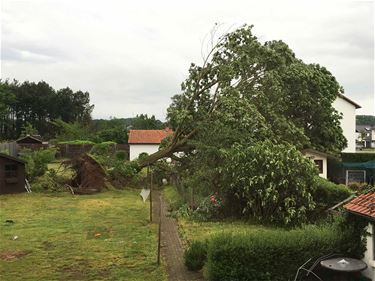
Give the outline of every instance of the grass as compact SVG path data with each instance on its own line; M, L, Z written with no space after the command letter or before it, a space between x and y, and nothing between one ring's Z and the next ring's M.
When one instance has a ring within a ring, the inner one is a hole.
M242 221L230 221L208 222L197 222L189 219L183 218L179 218L178 221L180 234L185 242L189 243L194 240L200 240L202 241L211 237L216 234L221 233L242 233L257 232L264 231L272 228L259 225L247 223Z
M140 198L137 191L119 191L115 190L88 196L75 196L65 193L49 195L39 193L8 195L0 196L0 272L1 280L139 280L159 281L166 280L163 266L158 267L156 263L157 226L148 222L149 210ZM6 223L5 220L13 220L15 223ZM15 235L19 236L17 240L11 240Z
M170 207L174 210L176 210L183 205L183 201L180 195L177 190L174 186L169 185L164 187L163 191L165 198L167 201Z
M252 224L247 222L241 221L233 221L229 220L225 221L209 222L202 222L193 220L189 218L178 216L178 223L180 235L185 243L189 243L194 240L205 240L218 233L225 232L237 233L240 232L248 232L263 231L272 228L270 227L262 226L258 224ZM183 200L177 190L174 186L166 186L163 191L164 196L170 206L171 206L172 210L176 210L183 205Z
M72 178L73 174L74 176L74 171L70 168L65 167L62 163L63 162L69 159L57 159L48 164L48 169L52 169L56 171L57 173L57 175L63 176L66 178Z

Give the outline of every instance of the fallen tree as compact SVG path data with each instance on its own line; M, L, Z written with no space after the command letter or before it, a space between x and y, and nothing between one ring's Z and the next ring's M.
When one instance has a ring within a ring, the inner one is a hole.
M105 178L106 174L103 168L93 157L88 154L84 154L79 157L71 161L71 168L75 171L75 175L71 182L71 186L73 187L74 193L83 194L88 194L92 193L99 192L105 187Z
M178 152L190 153L196 147L195 142L200 141L199 134L204 130L209 130L213 128L218 114L225 115L228 110L234 112L230 107L240 106L239 112L250 104L254 106L253 110L260 115L267 127L271 128L269 138L273 138L277 142L286 142L294 144L298 148L311 147L319 150L333 153L341 151L346 145L346 140L342 133L340 122L341 117L332 105L338 93L343 93L343 89L337 82L334 76L326 69L317 64L307 64L297 58L291 49L281 41L270 41L262 43L251 33L252 26L244 26L234 31L222 36L206 55L202 66L191 64L188 77L182 85L182 93L172 98L172 103L168 109L167 119L174 131L174 135L164 147L140 161L142 167L149 165L162 158L173 157L178 160L174 154ZM245 121L239 115L237 126L241 127Z

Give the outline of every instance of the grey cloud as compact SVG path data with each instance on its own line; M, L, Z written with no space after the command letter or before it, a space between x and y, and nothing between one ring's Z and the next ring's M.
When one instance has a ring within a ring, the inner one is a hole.
M103 1L57 1L53 0L28 2L4 0L2 67L3 78L15 78L19 80L45 80L56 88L69 86L75 90L88 90L95 105L94 118L114 116L124 117L143 112L163 118L172 96L180 91L180 84L185 79L190 62L201 63L202 40L216 21L224 24L223 30L233 25L238 26L244 23L255 24L254 32L262 40L284 40L296 53L304 62L318 63L327 67L344 87L347 95L366 107L362 110L370 114L374 106L368 105L374 93L374 35L374 17L371 3L348 2L344 4L333 1L269 1L265 3L258 1L238 1L235 5L227 1L202 1L195 0L179 2L166 0L153 1L119 1L107 0L104 6Z

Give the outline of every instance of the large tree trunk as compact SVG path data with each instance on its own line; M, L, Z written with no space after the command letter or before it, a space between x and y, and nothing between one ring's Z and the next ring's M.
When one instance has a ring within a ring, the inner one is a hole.
M191 132L186 136L181 139L183 140L177 140L178 136L175 132L175 134L172 141L169 145L154 153L146 157L140 161L140 167L145 167L154 163L159 160L163 158L173 157L174 153L181 152L185 152L185 153L190 151L194 148L193 146L188 144L187 142L196 132L196 130L194 130Z

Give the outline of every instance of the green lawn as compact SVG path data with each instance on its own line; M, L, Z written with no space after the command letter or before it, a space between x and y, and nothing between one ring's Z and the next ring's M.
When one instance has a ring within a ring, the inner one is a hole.
M178 219L179 230L180 234L185 242L190 242L194 240L203 240L209 238L213 235L217 233L226 232L235 233L242 232L252 232L263 231L272 228L268 228L264 226L253 224L248 223L240 221L230 221L208 222L198 222L188 219L182 218Z
M233 221L203 222L195 221L191 219L187 218L177 217L180 235L185 243L191 242L193 240L203 240L217 233L222 232L246 232L263 231L272 228L263 226L242 221ZM184 202L174 186L165 186L163 192L164 196L167 201L172 208L174 210L178 209Z
M148 204L143 203L137 191L110 191L88 196L73 196L67 193L51 195L38 193L0 196L0 280L130 280L146 280L151 281L166 280L164 266L158 267L156 263L157 226L148 222L149 211ZM18 239L10 240L17 234ZM6 223L10 219L15 223Z
M64 166L65 165L61 165L62 162L68 160L66 159L57 159L48 164L48 169L52 169L56 171L58 175L63 176L66 178L71 178L74 174L73 170Z

